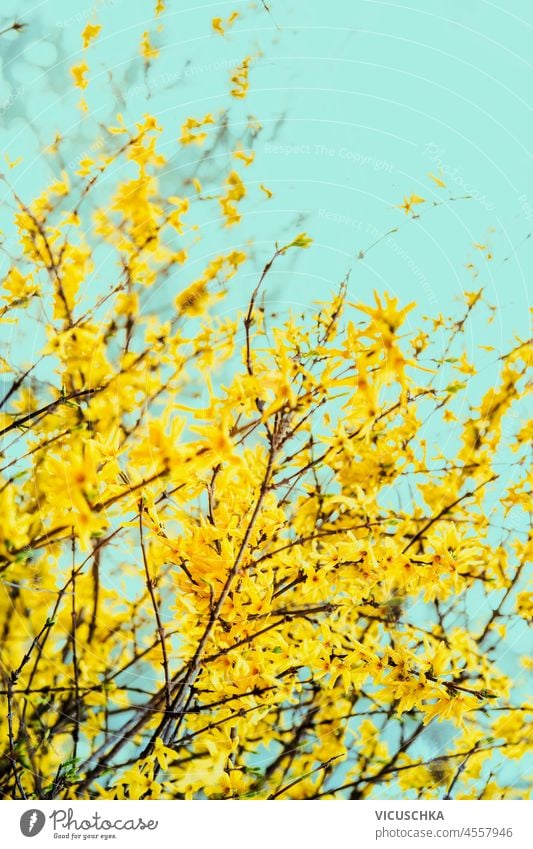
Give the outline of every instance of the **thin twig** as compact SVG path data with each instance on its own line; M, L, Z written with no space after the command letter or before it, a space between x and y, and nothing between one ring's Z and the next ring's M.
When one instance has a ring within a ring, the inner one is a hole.
M274 793L268 796L268 800L274 800L309 776L319 771L327 768L331 763L344 756L338 755L329 759L312 770L304 774L278 790Z
M72 562L71 573L72 594L71 599L72 635L71 641L72 647L72 658L74 689L75 709L75 716L73 736L73 758L77 757L79 741L81 720L81 706L79 686L79 672L77 650L77 622L76 599L76 579L75 556L76 548L74 535L71 539Z

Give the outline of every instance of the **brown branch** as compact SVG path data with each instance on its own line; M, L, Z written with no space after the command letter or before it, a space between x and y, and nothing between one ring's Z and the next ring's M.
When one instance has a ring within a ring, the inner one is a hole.
M322 763L311 771L307 772L267 797L268 800L274 800L309 776L321 770L328 768L330 764L342 757L342 755L337 755Z
M76 605L76 579L75 556L75 539L72 535L71 542L72 557L71 578L72 590L71 601L72 635L71 634L73 675L74 687L75 713L73 740L73 758L77 757L79 741L81 720L81 704L79 688L79 673L77 649L77 625L78 623Z
M37 452L47 447L62 438L69 435L72 432L69 430L65 430L41 442L30 450L12 460L4 466L0 468L0 473L2 473L12 466L16 464ZM5 485L13 482L14 478L7 480Z
M38 360L29 367L23 374L16 378L10 388L6 393L0 402L0 410L9 399L18 389L22 384L26 378L33 370L42 360L45 356L41 356Z
M259 280L253 292L249 303L249 307L244 321L244 325L246 336L246 365L249 376L253 376L253 370L251 360L251 348L250 329L253 322L253 315L256 299L262 284L265 278L277 257L281 255L282 250L276 249L275 253L265 265L263 269Z
M21 780L18 767L14 741L13 716L13 705L12 680L8 677L7 684L7 708L8 730L8 736L9 754L8 756L15 779L16 785L21 799L27 799Z
M274 433L271 443L268 460L259 494L236 557L227 577L223 588L215 605L211 610L207 624L200 639L196 650L188 666L188 670L180 685L172 703L172 710L177 713L181 708L186 697L186 691L195 681L200 671L203 653L217 621L225 601L228 596L234 581L240 570L247 546L267 493L272 473L275 454L279 448L278 441L278 436ZM172 739L172 723L164 722L158 732L167 745Z
M498 605L492 612L481 634L477 637L476 642L480 645L489 634L491 626L494 621L500 614L503 606L519 579L523 568L525 564L524 560L517 568L513 577L510 583Z
M22 671L29 661L34 648L38 646L41 651L41 645L40 640L49 630L55 623L53 616L48 618L38 634L34 637L30 646L24 655L18 667L10 673L10 678L11 684L15 684L17 681Z
M107 386L101 386L93 388L69 393L71 394L62 396L57 399L34 411L27 414L21 418L15 420L9 425L0 430L0 437L39 416L44 416L53 411L57 407L70 401L89 396L94 395L103 390Z
M11 186L3 174L0 174L0 179L7 185L20 207L32 222L35 228L41 237L48 253L48 261L38 247L35 239L33 239L35 250L38 255L51 276L55 277L57 285L57 290L64 307L67 320L67 327L72 327L72 313L63 286L60 276L58 266L54 257L52 249L43 225L26 204L22 200L17 193Z
M444 515L463 501L473 496L478 491L489 483L497 479L498 475L494 474L493 476L480 484L474 489L468 491L449 504L445 506L426 523L411 539L401 552L404 553L416 543L426 532L432 526Z
M453 789L459 778L465 769L469 759L476 752L477 748L477 744L475 744L471 751L467 753L465 757L458 766L445 794L443 797L443 800L451 800L452 798L451 794Z
M366 784L380 782L383 777L411 769L416 769L422 766L430 766L437 758L433 758L426 760L420 760L413 763L399 766L394 766L390 769L382 770L374 776L365 776L337 787L333 789L322 792L316 798L325 795L331 795L346 789L349 789L361 783ZM502 749L517 744L507 743L494 744L481 748L477 749L477 753L498 749ZM466 752L460 752L447 755L438 755L438 761L450 760L470 754L470 750Z
M11 31L18 32L22 31L24 29L28 26L26 23L15 21L14 23L6 27L0 31L0 37Z
M64 595L73 579L73 573L59 591L58 596L50 614L40 632L33 642L31 647L18 670L17 678L25 663L29 660L29 656L35 645L38 646L37 656L34 662L28 680L27 688L31 688L32 683L37 672L39 663L51 628L55 623L55 619ZM106 537L98 541L91 552L74 572L74 578L78 575L89 560L96 555L97 552L123 529L118 528ZM25 716L27 704L23 710L23 719ZM40 641L42 635L44 638Z

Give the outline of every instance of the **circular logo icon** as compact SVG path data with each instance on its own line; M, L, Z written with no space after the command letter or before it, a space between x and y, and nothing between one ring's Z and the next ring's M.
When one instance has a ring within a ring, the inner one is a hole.
M33 837L40 833L44 826L46 821L45 813L37 809L30 809L22 814L20 821L20 829L23 835L27 837Z

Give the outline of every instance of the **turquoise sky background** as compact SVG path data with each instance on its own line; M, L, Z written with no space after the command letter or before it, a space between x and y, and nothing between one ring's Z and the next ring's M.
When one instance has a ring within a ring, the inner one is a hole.
M459 311L462 292L484 286L488 301L500 307L494 325L487 327L488 310L480 309L467 327L466 344L481 369L480 387L493 381L495 356L475 350L479 340L506 351L514 335L528 336L529 284L533 252L533 174L530 165L532 63L529 46L533 29L533 13L527 0L506 2L415 0L405 3L359 0L271 2L269 15L260 2L204 3L170 0L155 33L152 0L127 0L18 2L4 0L1 15L8 24L11 12L29 25L23 32L2 37L0 92L0 148L13 159L22 154L24 162L8 175L26 200L50 180L52 160L41 153L59 130L64 137L64 163L71 172L95 142L95 121L112 122L119 110L130 125L148 110L166 127L160 148L168 159L165 177L179 192L199 149L180 149L175 140L185 117L226 108L230 72L247 54L258 55L251 71L251 92L244 102L235 101L228 120L236 142L243 133L248 116L253 113L263 124L254 164L244 172L249 189L244 227L220 235L216 218L203 220L204 247L192 259L200 264L222 246L254 236L257 252L223 307L231 312L245 303L264 259L271 254L273 241L285 241L304 228L315 240L312 250L290 257L270 273L269 294L281 310L329 296L349 270L351 298L368 300L374 288L394 293L405 303L416 299L420 308L408 318L413 328L421 315ZM75 107L81 93L71 85L69 68L82 59L80 32L89 20L103 24L101 35L88 52L90 86L84 91L92 116L84 119ZM149 28L161 54L145 76L136 58L141 33ZM209 20L215 15L227 16L236 8L241 16L225 39L212 32ZM425 198L416 221L406 217L396 205L413 192ZM106 271L106 254L103 250L93 285L100 286ZM226 168L231 152L218 150L212 168ZM396 226L400 228L357 260L358 254ZM489 263L473 243L487 243L495 258ZM427 175L431 171L446 180L447 189L439 188ZM269 202L258 188L262 181L275 193ZM465 266L475 261L479 275L475 280ZM157 293L144 305L149 311L159 304ZM190 281L177 274L176 289ZM7 217L0 225L9 234Z
M222 308L229 314L244 306L275 241L286 243L303 229L315 239L311 249L287 255L269 275L269 296L280 314L330 296L350 271L349 300L369 300L373 289L388 290L403 302L418 301L408 323L414 329L422 314L462 314L462 292L485 287L487 300L499 308L493 324L488 324L489 311L482 307L467 326L465 347L480 369L469 399L495 382L497 355L512 347L514 335L528 336L533 246L533 175L531 164L533 65L533 9L530 0L447 0L409 0L405 3L376 0L269 0L270 14L259 3L194 3L190 0L168 0L160 34L155 31L152 0L14 2L2 0L0 24L8 25L15 15L29 26L21 33L4 36L0 44L0 150L13 160L22 155L24 161L8 175L17 191L29 202L55 173L42 150L59 131L65 138L64 161L71 172L95 142L94 119L111 124L119 111L129 125L150 111L166 128L159 147L169 160L164 175L179 195L199 148L180 149L176 141L184 118L226 107L230 72L247 54L258 55L251 68L249 98L234 103L228 119L236 142L252 113L265 127L256 144L257 158L244 174L248 187L245 224L237 231L221 231L217 219L203 218L203 244L191 257L198 268L222 247L244 246L253 236L256 250ZM80 34L88 20L102 24L102 34L87 54L90 84L85 93L92 117L86 120L75 107L81 93L72 87L68 68L82 59ZM145 29L150 30L161 55L144 77L136 50ZM212 16L226 17L236 8L241 16L225 39L211 32ZM14 353L39 347L39 327L34 341L9 328L9 344ZM396 207L411 192L424 197L417 220L407 217ZM96 289L108 283L107 248L101 249L93 283ZM452 427L444 433L428 431L435 444L453 449ZM229 152L218 151L212 168L223 173L230 160ZM156 290L144 307L150 312L169 300ZM8 244L13 235L6 208L0 222ZM504 475L491 494L494 504L510 479ZM473 243L488 243L494 258L489 262ZM438 188L427 173L439 174L448 188ZM258 187L262 182L275 193L268 201ZM176 290L192 280L178 271ZM466 265L475 262L478 275L474 280ZM478 344L494 345L494 352L479 351ZM1 257L0 276L8 269L7 259ZM367 250L394 227L399 230Z
M252 91L242 110L231 115L236 134L243 116L253 111L265 127L248 180L266 183L276 194L269 204L259 195L249 203L250 229L259 230L267 243L282 238L299 215L316 241L312 252L298 258L299 277L282 286L284 295L297 299L331 290L351 266L353 293L364 297L374 286L385 287L406 299L416 298L425 311L448 310L452 298L474 286L464 264L481 256L470 246L487 240L489 227L494 260L479 272L490 298L501 305L501 334L526 331L527 284L533 244L524 240L533 227L533 180L531 170L531 43L533 13L527 0L506 2L415 0L405 4L378 0L344 0L271 3L272 14L243 2L200 4L170 0L161 19L165 30L154 38L162 52L146 79L132 74L131 60L143 30L153 26L153 0L134 0L18 2L3 0L2 15L8 23L12 9L29 27L20 35L3 37L0 87L1 149L14 158L22 153L25 163L16 170L16 188L32 193L45 177L46 162L39 152L58 129L71 140L74 158L79 157L85 122L73 107L80 93L71 86L68 68L81 58L80 31L89 19L103 24L101 36L88 53L91 83L86 95L93 114L104 119L120 110L130 122L149 109L168 127L165 155L175 153L175 132L185 116L219 108L227 90L229 70L256 47L264 51L251 72ZM429 200L418 221L409 221L393 206L413 191ZM242 16L224 40L210 31L211 16L229 14L235 8ZM357 264L353 258L379 234L401 224L400 232ZM426 175L442 167L450 192L438 188ZM467 194L474 198L430 208L429 202ZM175 156L173 175L177 180L188 159ZM126 102L116 101L119 88Z

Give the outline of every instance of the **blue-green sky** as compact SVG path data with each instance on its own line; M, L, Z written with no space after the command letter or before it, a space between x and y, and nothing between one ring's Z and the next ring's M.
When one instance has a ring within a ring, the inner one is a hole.
M313 300L328 298L350 271L349 300L369 300L374 289L388 290L405 303L415 300L419 308L408 315L408 326L415 329L422 314L461 314L463 291L484 287L487 301L499 307L492 325L488 308L478 308L466 325L463 344L480 371L458 403L460 413L496 380L498 354L511 348L515 335L527 338L530 279L533 257L533 175L530 165L532 63L529 47L533 30L533 7L525 0L495 3L484 0L410 0L406 3L377 0L270 0L270 14L260 2L193 3L188 0L168 0L165 12L154 22L155 0L122 0L19 2L3 0L1 14L7 26L15 13L27 28L1 37L0 147L12 160L22 155L23 162L8 174L18 192L29 202L58 169L57 160L42 154L58 131L64 138L62 153L68 172L75 171L83 156L92 156L100 135L97 122L114 123L118 111L130 127L148 111L166 128L159 147L168 159L163 178L166 192L184 193L183 181L203 151L195 146L181 148L177 141L184 118L227 109L230 71L247 55L253 55L248 98L234 102L228 117L233 142L244 136L250 114L262 123L255 162L243 172L248 188L243 226L222 231L216 214L193 202L190 217L202 222L202 240L184 271L178 268L171 284L178 292L221 247L243 247L253 237L256 251L237 279L221 308L229 315L245 305L276 239L282 244L304 229L315 239L311 249L288 254L269 274L267 293L280 316L294 308L308 309ZM91 113L85 119L76 107L81 92L72 85L69 68L82 60L80 33L88 21L102 24L101 34L85 55L89 65L89 87L84 91ZM97 262L89 287L107 287L112 272L109 248L103 246L94 254ZM138 44L147 29L161 53L145 75L139 60ZM231 145L225 145L204 165L202 174L225 175L231 162ZM416 219L406 217L397 205L413 192L426 199ZM235 9L240 16L224 39L212 31L211 18L228 16ZM146 295L144 310L150 312L172 303L168 292L156 290ZM28 351L27 325L6 329L18 351ZM433 442L453 450L453 428L429 434ZM116 184L114 167L100 185L101 197ZM0 226L10 238L10 208L4 208ZM491 496L496 500L508 481L504 475ZM427 172L440 176L448 186L439 189ZM269 201L258 187L262 182L275 193ZM494 259L472 246L486 243ZM5 256L0 259L0 274L9 263ZM465 266L475 262L477 278ZM479 344L494 346L491 352L478 349Z
M533 243L523 241L533 227L533 178L531 172L531 44L533 13L528 0L495 3L484 0L411 0L405 3L376 0L318 0L270 2L271 14L247 2L195 4L186 0L168 0L163 32L154 37L162 52L146 79L132 75L131 61L143 29L153 28L153 0L15 2L4 0L1 13L7 24L12 10L29 25L21 35L3 37L0 87L1 149L14 158L22 153L25 164L16 171L16 187L30 194L46 175L42 147L58 129L73 141L74 158L80 156L85 123L73 107L80 94L70 84L68 68L81 57L80 31L88 20L99 21L104 29L88 56L91 70L87 99L94 115L106 119L119 109L131 122L150 109L168 128L164 153L173 153L177 129L185 116L219 109L228 87L229 69L248 53L263 52L251 71L252 91L243 109L232 114L237 134L239 118L252 111L266 128L258 143L258 157L247 173L249 182L265 182L275 193L269 204L258 194L251 204L249 226L267 242L284 236L299 215L316 242L313 251L298 260L298 275L277 282L289 300L330 291L351 266L353 293L362 297L374 287L387 288L406 300L416 299L426 311L448 311L451 300L474 285L464 264L480 257L471 244L489 239L495 257L492 264L481 263L480 279L492 300L501 306L501 333L526 332L527 283ZM419 221L406 220L394 206L412 191L428 199ZM235 8L242 16L224 40L211 31L210 18L229 14ZM353 263L358 251L399 223L401 231L367 255L364 262ZM450 190L440 190L426 175L441 167ZM474 198L429 209L429 201L467 194ZM175 178L188 161L176 162ZM126 103L115 98L119 87ZM110 69L117 89L108 80Z
M222 237L227 242L255 237L259 256L235 288L227 309L245 303L262 258L271 252L274 240L282 241L305 229L315 238L313 249L270 274L270 294L286 306L328 296L351 268L350 296L367 300L374 288L390 290L404 302L416 300L422 313L450 313L463 291L485 286L486 297L500 308L494 326L486 328L487 311L481 310L467 328L466 340L470 355L480 337L504 351L515 333L528 334L528 288L533 252L533 177L530 164L532 66L528 49L533 31L533 12L527 0L496 4L487 0L412 0L406 3L377 0L318 0L271 2L269 15L260 2L202 3L168 0L160 34L155 32L152 0L87 0L34 2L3 0L1 14L6 25L12 13L29 25L23 32L2 37L0 92L0 149L14 159L22 154L24 162L10 175L17 190L28 200L50 177L50 161L41 152L58 131L65 137L64 160L72 171L95 142L95 120L110 122L119 110L130 125L148 110L166 126L161 148L169 160L166 179L179 190L198 148L181 150L175 141L184 118L226 108L230 69L252 53L251 95L230 112L230 129L237 140L250 114L256 115L264 128L257 142L257 159L246 172L249 193L245 226ZM75 105L81 92L72 86L68 68L82 59L80 32L89 20L102 24L103 31L88 53L90 118L83 119ZM136 57L141 33L148 28L161 52L145 78ZM396 205L413 192L427 199L417 220L405 217ZM241 15L225 39L211 31L211 17L228 15L236 8ZM203 223L205 254L214 253L221 243L218 222L213 218ZM357 254L396 226L400 228L357 261ZM472 243L488 243L495 259L488 263ZM222 169L231 152L218 151L212 167ZM431 171L448 183L442 190L428 176ZM270 201L258 190L262 182L275 193ZM465 265L475 261L480 275L474 280ZM494 358L486 355L483 364L490 374Z

